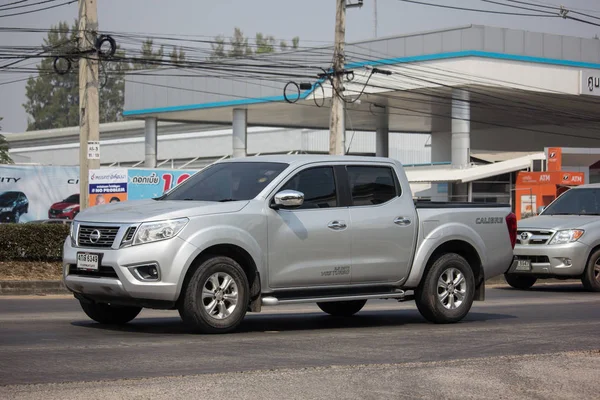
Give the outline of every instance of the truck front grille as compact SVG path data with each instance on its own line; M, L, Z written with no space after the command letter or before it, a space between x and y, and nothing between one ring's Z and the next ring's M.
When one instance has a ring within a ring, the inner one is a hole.
M548 242L554 234L554 231L542 230L529 230L521 229L523 230L518 230L517 235L518 244L525 245L543 245L548 243Z
M119 231L119 227L111 227L101 226L103 227L94 226L80 225L78 233L78 245L84 247L111 248Z

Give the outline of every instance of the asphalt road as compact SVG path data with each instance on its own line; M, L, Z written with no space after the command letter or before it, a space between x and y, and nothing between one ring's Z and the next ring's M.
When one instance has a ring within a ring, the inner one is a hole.
M203 382L215 391L214 399L232 395L224 389L238 386L219 386L218 382L253 382L248 390L235 393L258 395L270 385L313 388L324 385L322 379L340 384L338 389L328 384L322 389L346 398L356 379L377 375L383 395L413 387L412 397L440 395L426 384L437 376L436 382L459 373L470 378L468 386L494 382L525 395L545 380L580 398L591 398L600 376L600 294L584 292L580 285L538 285L531 291L518 291L506 288L488 289L486 302L476 302L468 317L457 325L435 325L425 322L411 302L372 301L354 318L333 318L321 313L315 305L284 306L266 309L265 313L248 315L238 332L226 335L199 335L186 330L175 311L144 310L136 320L124 327L102 326L87 319L74 299L63 296L31 297L0 297L0 398L71 398L85 387L91 398L102 397L104 388L137 389L138 398L170 398L169 386L181 394ZM366 379L369 384L356 386L351 393L356 394L376 384ZM133 392L120 391L110 398L134 398ZM457 388L450 386L443 397L453 397ZM22 384L53 384L70 381L67 385L31 386ZM535 394L543 397L549 386L543 385ZM304 398L288 395L279 392L280 398ZM88 383L100 380L111 380L107 383ZM536 373L542 381L532 379Z

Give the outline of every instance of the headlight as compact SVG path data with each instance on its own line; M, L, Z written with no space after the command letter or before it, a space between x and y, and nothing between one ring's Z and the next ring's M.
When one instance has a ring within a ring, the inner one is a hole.
M12 211L12 208L8 207L3 207L5 208L0 208L0 212L8 212Z
M74 206L69 206L63 209L62 211L65 212L69 212L73 210L76 206L72 205Z
M134 245L152 242L169 239L177 235L189 221L188 217L179 219L144 223L139 226L134 237L133 244Z
M559 244L564 244L571 243L576 241L584 234L584 230L562 230L557 232L549 243L550 245Z

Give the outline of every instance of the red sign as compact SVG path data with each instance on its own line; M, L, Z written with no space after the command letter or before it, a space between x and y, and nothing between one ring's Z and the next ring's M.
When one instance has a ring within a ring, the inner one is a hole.
M548 149L547 162L547 167L548 171L560 171L562 167L562 148L553 147Z
M517 184L521 185L542 184L553 184L576 185L580 185L584 184L584 172L579 172L551 171L553 172L519 172L517 176Z

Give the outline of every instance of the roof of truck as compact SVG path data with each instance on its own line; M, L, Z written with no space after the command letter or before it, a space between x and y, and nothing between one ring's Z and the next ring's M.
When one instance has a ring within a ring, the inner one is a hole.
M293 164L300 164L320 162L375 162L400 163L397 160L383 157L361 156L343 156L321 155L267 155L263 156L258 156L244 157L228 159L221 162L275 162Z

